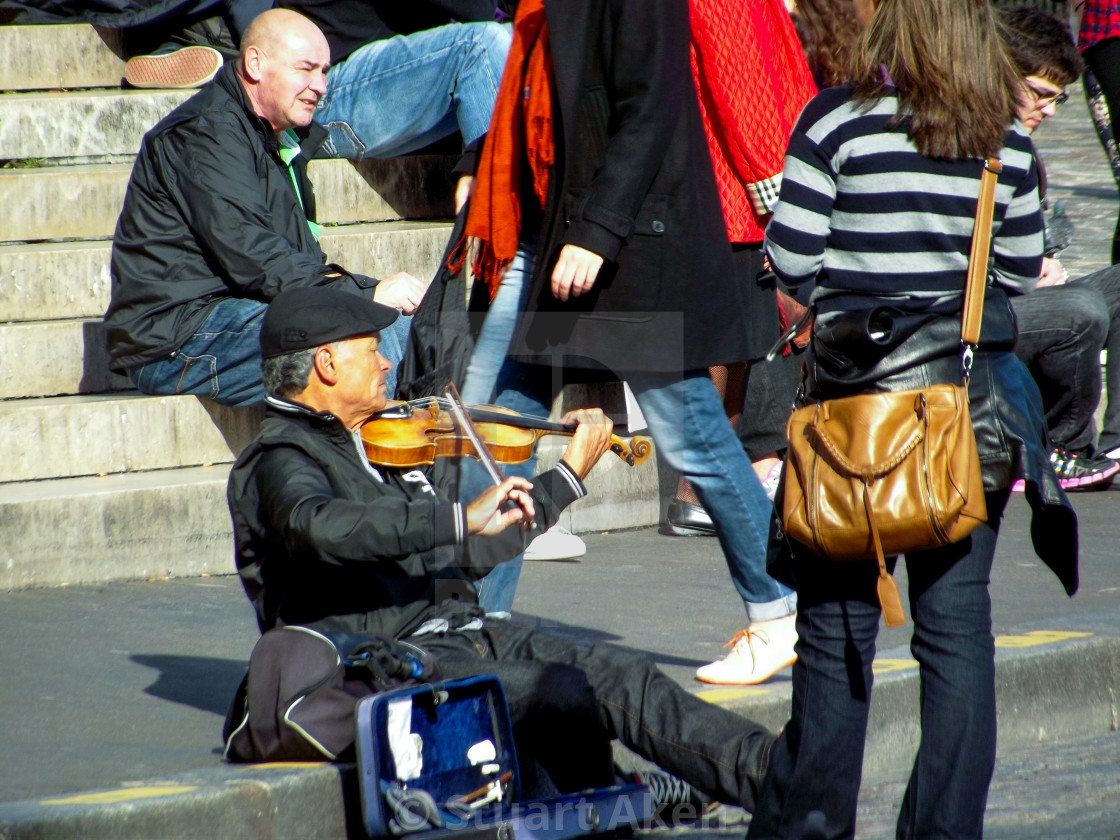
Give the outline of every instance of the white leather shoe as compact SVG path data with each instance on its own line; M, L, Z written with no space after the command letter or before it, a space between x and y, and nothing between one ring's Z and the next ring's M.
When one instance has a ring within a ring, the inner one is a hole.
M794 647L798 637L795 629L796 613L785 617L768 621L752 623L748 628L736 634L724 647L731 647L731 651L725 658L702 667L696 673L696 678L705 683L732 685L751 685L763 682L779 671L794 664L797 658Z

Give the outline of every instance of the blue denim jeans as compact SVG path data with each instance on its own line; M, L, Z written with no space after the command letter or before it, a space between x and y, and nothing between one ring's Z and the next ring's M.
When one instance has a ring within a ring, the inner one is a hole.
M129 377L142 393L153 395L177 395L188 394L206 397L228 406L249 406L263 403L265 395L262 382L259 333L268 304L248 299L226 298L215 304L199 330L178 349L165 358L129 369ZM381 353L394 365L386 377L387 395L395 394L398 365L403 357L412 316L402 316L381 334Z
M765 571L765 549L772 507L726 416L722 403L706 371L700 370L678 374L636 372L625 375L646 420L655 443L668 464L688 478L715 523L735 587L743 599L750 621L763 621L792 614L796 608L796 595ZM545 416L562 384L562 371L553 368L519 363L504 358L524 304L535 255L532 246L523 244L505 276L485 321L464 382L464 400L467 393L484 402L488 393L494 402L526 414ZM480 582L480 600L486 610L510 609L521 565L520 556L497 568ZM464 483L460 486L468 492L482 489L480 485ZM492 375L496 380L493 389L486 388Z
M981 838L986 801L996 754L995 672L989 584L1000 519L1009 494L999 490L986 496L989 521L960 543L906 556L908 591L913 630L911 650L919 664L921 739L898 819L897 838ZM853 838L873 680L872 665L881 611L876 597L876 562L840 563L800 555L794 562L799 596L797 662L794 666L791 717L771 754L770 766L747 838L801 838L806 817L815 810L825 815L827 838Z
M466 145L487 131L512 35L510 25L486 22L449 24L424 31L370 42L330 69L327 78L327 92L318 105L316 118L331 134L322 151L325 156L355 159L402 155L424 147L459 130Z

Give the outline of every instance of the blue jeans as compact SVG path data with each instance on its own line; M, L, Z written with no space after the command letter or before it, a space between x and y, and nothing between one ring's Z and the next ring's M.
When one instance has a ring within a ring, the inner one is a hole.
M248 299L226 298L215 304L199 330L178 349L167 357L129 369L129 375L134 385L143 393L153 395L177 395L188 394L206 397L228 406L249 406L263 403L265 395L262 382L259 333L268 304ZM412 316L402 316L381 334L380 351L394 365L386 377L386 394L395 395L398 367L407 343Z
M325 156L355 159L401 155L420 149L459 130L466 145L487 131L512 35L510 25L485 23L457 23L368 43L331 69L327 77L327 92L319 104L315 119L328 129L330 136L322 149Z
M668 464L688 478L715 523L735 587L743 599L750 622L787 616L796 610L796 595L765 571L765 550L772 507L726 416L722 403L706 371L699 370L678 374L635 372L626 375L658 448ZM522 311L535 256L532 247L523 244L502 282L482 329L464 384L464 391L485 402L484 393L497 393L494 402L526 414L545 416L562 384L562 370L520 363L505 359L512 333ZM513 599L521 564L520 556L497 568L480 582L480 599L487 610L508 609ZM497 380L490 392L486 385L492 375ZM481 487L464 483L463 488L481 491ZM509 306L516 299L516 312Z
M1006 490L986 494L989 521L960 543L906 556L910 611L914 626L910 648L920 667L921 740L899 814L898 838L979 838L996 754L996 713L994 647L988 586L1000 520L1008 495ZM771 754L770 765L747 838L800 838L807 815L816 809L825 816L828 838L855 837L855 823L873 678L872 667L880 615L875 586L877 571L875 562L839 563L800 555L794 560L799 596L797 662L794 666L791 717Z

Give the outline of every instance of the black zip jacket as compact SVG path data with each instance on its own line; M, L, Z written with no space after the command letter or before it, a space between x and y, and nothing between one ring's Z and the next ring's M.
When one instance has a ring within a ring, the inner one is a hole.
M314 194L306 173L306 163L327 135L316 123L300 131L302 152L292 164L305 206L301 206L287 166L279 158L276 136L267 122L255 114L230 62L197 94L179 106L145 135L131 178L116 229L112 253L112 296L105 320L110 357L115 369L125 369L160 359L181 347L200 327L213 304L224 298L246 298L268 302L287 286L332 284L370 296L377 281L328 264L306 221L315 218Z
M523 550L529 540L555 523L561 511L586 492L581 482L564 463L534 479L532 492L539 532L510 527L495 537L466 536L462 504L449 502L421 470L376 469L368 463L359 441L335 416L270 397L258 438L243 451L229 475L228 500L233 520L237 567L263 632L279 624L305 624L324 631L370 631L397 638L407 635L428 619L451 614L481 615L472 581Z

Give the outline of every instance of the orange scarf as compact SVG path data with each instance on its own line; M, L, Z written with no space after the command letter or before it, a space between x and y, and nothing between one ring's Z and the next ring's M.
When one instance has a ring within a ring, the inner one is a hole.
M472 265L475 277L485 283L493 301L505 270L515 256L520 239L521 219L520 201L523 160L527 158L532 176L534 192L543 209L547 195L550 170L555 158L552 119L552 62L543 0L521 0L516 12L512 45L503 74L488 133L484 142L473 186L464 234L478 241ZM452 252L448 265L454 270L460 269L464 258L462 241Z

